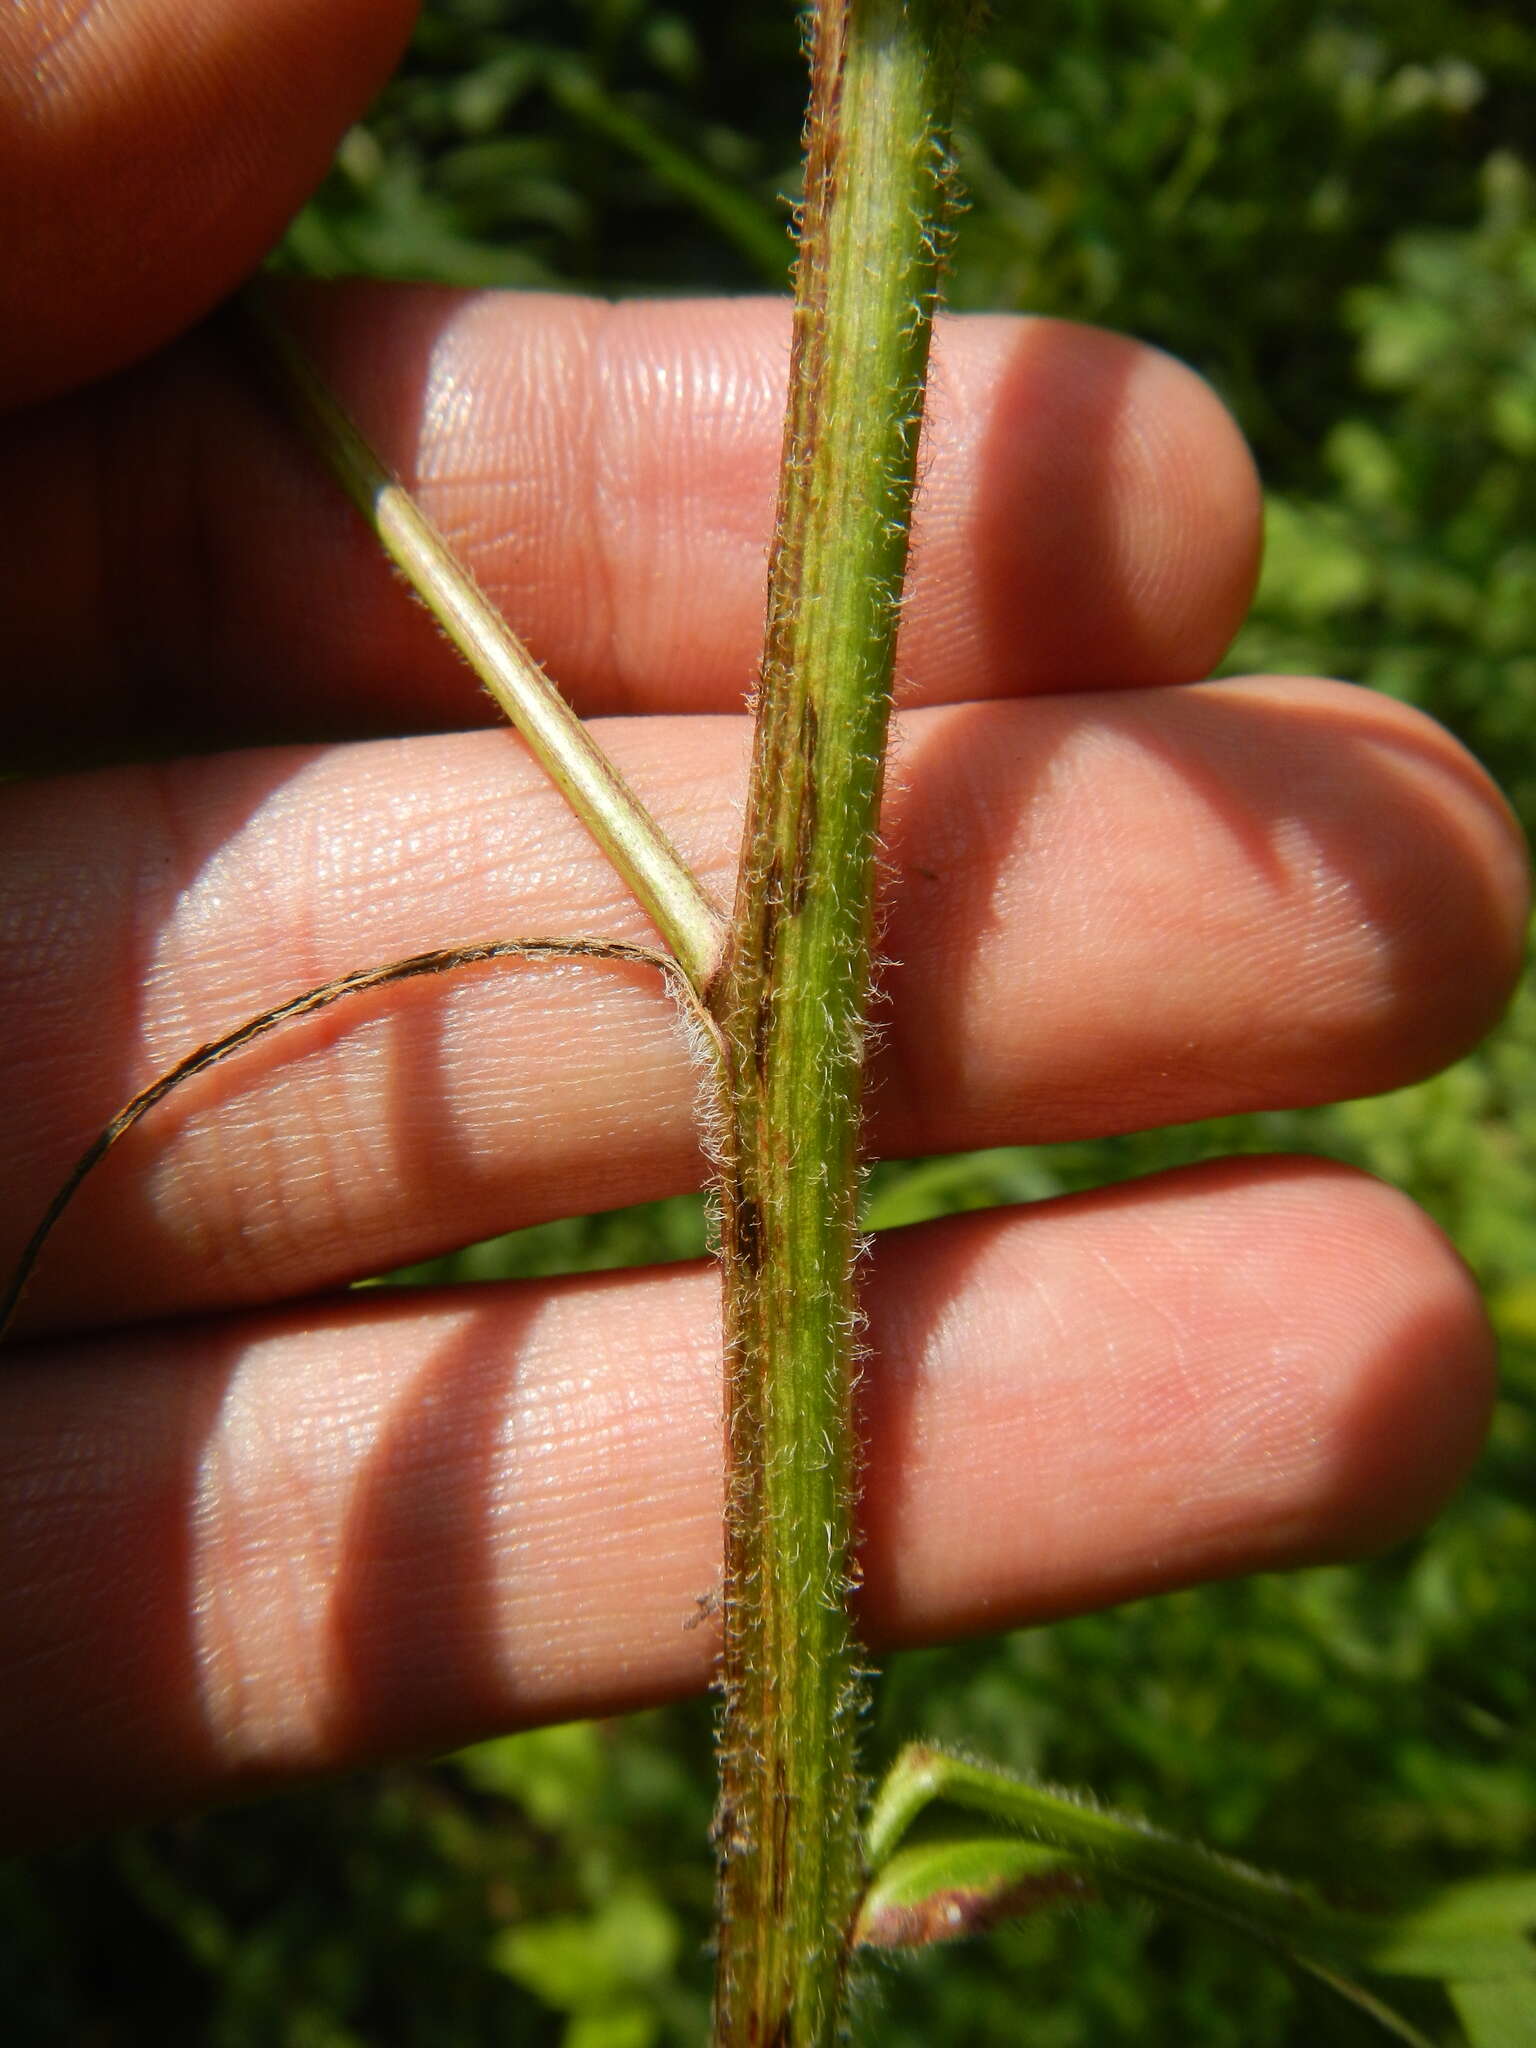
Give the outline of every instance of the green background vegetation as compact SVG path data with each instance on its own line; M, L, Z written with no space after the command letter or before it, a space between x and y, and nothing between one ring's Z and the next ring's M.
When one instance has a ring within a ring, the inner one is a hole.
M1216 382L1254 442L1270 491L1270 553L1257 609L1228 663L1341 673L1411 698L1457 730L1536 823L1536 46L1524 7L1441 0L1004 0L974 66L962 151L973 205L961 229L950 298L957 306L1041 310L1131 329L1180 353ZM1046 1195L1225 1151L1294 1148L1348 1159L1407 1188L1450 1230L1488 1289L1503 1340L1507 1391L1476 1479L1428 1537L1373 1565L1246 1582L891 1663L870 1736L882 1760L908 1735L931 1734L1073 1785L1265 1864L1376 1886L1536 1863L1536 995L1527 990L1487 1047L1429 1084L1364 1104L1238 1119L1117 1141L881 1168L870 1191L875 1223ZM699 2041L708 1997L710 1715L703 1705L606 1726L569 1726L0 1869L0 2012L9 2041L301 2048L500 2042L643 2048ZM795 181L801 79L791 6L429 0L411 56L290 236L289 258L311 269L613 293L776 287L783 282L783 199ZM985 1940L877 1973L869 2034L892 2048L1029 2040L1037 2048L1352 2042L1364 2023L1229 1939L1127 1906L1042 1914ZM693 1203L550 1226L463 1256L454 1274L529 1274L690 1254L703 1240ZM1427 1995L1418 2019L1452 2040L1447 2010Z

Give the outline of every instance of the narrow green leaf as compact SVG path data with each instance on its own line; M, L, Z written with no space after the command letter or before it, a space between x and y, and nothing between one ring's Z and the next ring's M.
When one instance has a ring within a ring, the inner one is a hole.
M702 159L676 145L614 98L583 64L553 64L547 77L551 94L567 111L631 153L696 212L718 229L774 288L783 286L789 272L792 249L785 221L713 171Z

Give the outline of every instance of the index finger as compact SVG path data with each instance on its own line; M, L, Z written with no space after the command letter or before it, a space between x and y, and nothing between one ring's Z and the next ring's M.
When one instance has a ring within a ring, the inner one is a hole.
M583 713L738 710L755 676L788 359L788 308L770 301L631 303L352 286L296 293L289 310L340 396ZM0 671L51 678L48 693L18 692L26 739L176 731L200 742L444 728L491 719L477 686L390 573L360 521L228 347L205 335L87 400L43 409L0 451L0 493L20 510L0 570ZM1204 675L1241 620L1257 562L1259 504L1252 466L1236 428L1207 386L1169 356L1125 339L1063 323L984 316L944 322L938 340L901 663L906 701L943 702L1037 691L1170 684Z

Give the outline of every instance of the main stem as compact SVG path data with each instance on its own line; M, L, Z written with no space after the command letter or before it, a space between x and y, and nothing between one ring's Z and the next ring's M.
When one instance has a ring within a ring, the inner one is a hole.
M969 0L824 0L814 17L806 192L797 272L791 381L743 862L725 962L709 998L723 1038L731 1118L722 1168L728 1447L719 1958L715 2039L720 2048L808 2048L837 2036L859 1880L855 1741L862 1682L848 1611L857 1468L854 1420L858 1145L879 803L931 319L949 182L948 123Z

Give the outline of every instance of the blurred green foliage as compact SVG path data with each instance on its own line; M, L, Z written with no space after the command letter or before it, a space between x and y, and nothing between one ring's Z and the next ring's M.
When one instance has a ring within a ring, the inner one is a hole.
M1258 604L1230 662L1345 674L1419 702L1465 737L1536 824L1536 35L1523 6L1423 0L1040 0L1001 7L976 61L962 148L972 201L955 254L953 301L1102 320L1170 346L1216 382L1253 438L1270 491L1270 553ZM1086 1144L879 1168L870 1186L873 1223L1051 1194L1230 1150L1311 1149L1360 1164L1407 1189L1448 1227L1487 1287L1504 1343L1507 1390L1478 1476L1428 1537L1380 1562L1186 1593L999 1641L896 1658L880 1691L871 1744L881 1760L910 1736L935 1735L1148 1814L1231 1852L1365 1890L1536 1860L1536 993L1528 988L1489 1045L1436 1081L1375 1101ZM640 2048L699 2041L707 2002L709 1718L704 1706L499 1741L437 1767L408 1768L1 1869L0 2007L9 2041L270 2048L499 2042ZM429 0L410 57L291 233L287 260L323 270L613 292L764 288L782 278L780 227L793 186L801 88L792 8L610 0ZM1039 1915L985 1940L878 1972L867 2033L892 2048L1031 2042L1038 2048L1263 2048L1367 2039L1360 2018L1228 1940L1161 1916L1094 1910ZM686 1255L703 1241L696 1205L553 1225L468 1255L458 1274L533 1273ZM1426 1996L1417 2020L1452 2041L1449 2010Z

